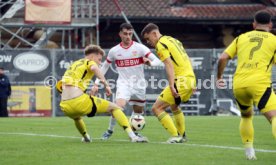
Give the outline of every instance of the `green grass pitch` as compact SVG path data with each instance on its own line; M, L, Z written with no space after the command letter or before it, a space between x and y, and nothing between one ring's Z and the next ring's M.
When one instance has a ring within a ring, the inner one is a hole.
M238 128L239 126L239 117L230 116L228 117L206 116L186 116L186 122L188 142L181 144L167 144L163 143L169 138L169 135L156 118L146 116L146 127L141 133L149 138L150 143L131 143L128 138L126 133L117 125L115 129L115 133L109 141L101 141L100 138L102 134L107 128L109 117L99 116L92 118L84 118L87 125L88 131L93 138L93 142L88 144L80 142L81 138L76 129L72 120L66 117L46 118L0 118L0 165L18 165L16 164L28 165L34 164L39 165L43 164L54 165L81 165L85 164L98 165L175 165L181 165L185 164L190 165L219 165L221 164L226 165L231 164L235 165L242 164L262 164L264 165L275 164L276 158L276 142L271 133L271 126L262 115L254 117L256 155L259 160L253 161L245 160L244 151L242 147Z

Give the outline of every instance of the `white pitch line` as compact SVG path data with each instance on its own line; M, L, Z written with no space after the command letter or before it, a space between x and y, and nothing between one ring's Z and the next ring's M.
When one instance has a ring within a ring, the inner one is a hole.
M45 134L27 133L16 133L4 132L0 132L0 134L5 135L14 135L31 136L49 137L56 138L66 138L75 139L79 139L82 137L71 136L53 135L49 134ZM192 146L208 148L217 148L221 149L238 150L244 150L244 148L240 147L222 146L215 145L203 144L194 144L186 143L182 143L180 144L173 144L176 145L183 145ZM255 149L256 152L272 153L276 153L276 150L259 149ZM109 141L126 142L130 142L127 140L117 139L113 139ZM172 145L164 142L154 142L150 141L150 143L159 144L165 144ZM92 139L101 140L100 138L99 138L94 138Z

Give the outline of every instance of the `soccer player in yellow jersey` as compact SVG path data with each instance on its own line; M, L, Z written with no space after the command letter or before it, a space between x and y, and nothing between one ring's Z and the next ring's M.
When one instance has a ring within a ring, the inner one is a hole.
M147 142L147 139L144 137L139 137L135 135L130 126L127 118L120 108L115 104L103 99L86 94L85 91L91 80L94 75L94 73L104 85L108 96L112 94L110 87L107 82L105 78L101 72L98 66L101 62L104 52L99 46L91 45L86 47L84 51L85 57L82 59L76 61L67 69L62 78L62 88L57 86L60 91L62 89L60 106L65 115L73 119L78 130L83 137L82 140L84 142L90 142L91 138L87 132L85 124L81 116L87 115L89 117L93 117L97 113L101 113L110 112L115 117L118 122L128 134L132 142Z
M186 52L183 47L182 43L176 39L169 36L163 36L160 32L158 26L152 23L147 24L141 32L142 37L152 46L156 48L156 52L160 59L165 65L165 69L168 77L169 85L162 92L154 104L152 110L162 124L165 129L170 133L171 137L167 142L170 143L181 143L186 140L185 127L185 122L184 115L181 110L179 106L180 102L187 102L192 94L195 87L196 81L194 72L189 58ZM173 116L175 120L175 125L169 114L165 113L165 109L170 107L173 113Z
M237 62L238 62L233 82L233 92L241 112L240 130L241 138L245 148L245 154L247 159L252 160L256 159L253 143L254 135L254 130L252 122L253 110L253 103L268 120L272 125L272 134L276 139L276 97L274 92L271 87L271 82L272 64L276 64L276 37L269 32L272 27L271 16L267 11L262 10L255 13L253 25L254 30L240 35L234 39L234 40L226 49L219 58L218 67L217 80L221 81L224 69L226 67L228 60L232 59L237 55ZM219 85L224 86L223 82Z

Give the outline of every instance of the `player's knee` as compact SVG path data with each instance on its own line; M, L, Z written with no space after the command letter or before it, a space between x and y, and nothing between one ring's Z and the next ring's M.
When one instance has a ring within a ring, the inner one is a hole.
M153 105L151 111L152 109L152 111L156 116L158 114L158 110L157 106Z
M81 117L76 117L78 118L74 118L75 121L81 120Z
M247 112L241 112L241 117L244 118L250 118L253 114L253 112L251 111Z

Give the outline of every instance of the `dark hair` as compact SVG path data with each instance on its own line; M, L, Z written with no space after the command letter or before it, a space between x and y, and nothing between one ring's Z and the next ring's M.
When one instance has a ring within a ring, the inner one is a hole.
M120 26L120 31L122 31L124 29L130 30L134 28L133 27L131 24L127 23L122 23Z
M256 11L254 18L255 21L260 24L269 24L271 21L271 17L270 13L266 12L268 11L262 10L257 12Z
M143 29L141 33L141 35L143 38L145 34L149 33L154 30L159 30L159 28L156 24L152 23L150 23L146 25Z
M88 54L94 53L98 54L99 53L104 56L105 52L104 51L100 46L94 45L88 45L84 50L84 52L85 56L90 55Z
M2 67L0 67L1 70L4 70L4 68Z

